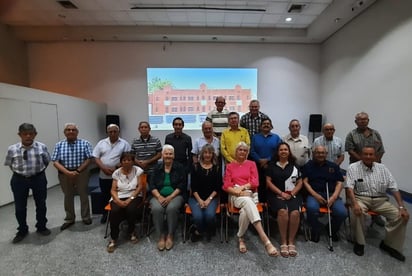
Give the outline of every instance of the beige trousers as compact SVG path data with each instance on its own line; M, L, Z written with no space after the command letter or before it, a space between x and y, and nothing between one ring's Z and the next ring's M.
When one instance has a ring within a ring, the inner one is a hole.
M231 196L231 198L232 202L235 207L240 209L239 216L239 229L237 235L239 237L243 237L243 236L247 230L250 223L254 223L258 221L261 221L261 218L255 203L254 202L252 198L252 197L247 196L243 196L239 197Z
M400 215L398 208L388 201L387 197L372 198L368 197L360 196L355 195L356 200L362 209L364 213L360 216L356 216L351 209L351 221L353 232L355 236L355 240L358 244L365 245L364 222L364 217L368 210L373 211L385 217L387 221L385 226L386 234L385 241L384 239L385 244L401 252L404 244L406 228L406 223L404 223Z

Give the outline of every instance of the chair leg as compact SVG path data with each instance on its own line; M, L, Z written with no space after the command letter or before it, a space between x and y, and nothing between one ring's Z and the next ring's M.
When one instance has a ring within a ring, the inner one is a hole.
M186 241L187 229L187 216L188 216L185 212L184 217L184 223L182 231L183 239L183 243L187 242Z
M109 234L109 230L110 216L110 211L108 211L107 221L106 223L105 232L104 239L105 239L107 238Z
M270 219L269 208L270 207L266 206L265 211L266 218L267 230L267 234L270 239Z

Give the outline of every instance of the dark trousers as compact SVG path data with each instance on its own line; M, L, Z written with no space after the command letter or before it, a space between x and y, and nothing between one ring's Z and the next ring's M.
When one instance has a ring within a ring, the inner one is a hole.
M105 179L99 178L99 184L102 196L102 199L104 203L102 212L103 214L107 212L104 209L104 208L109 201L111 197L111 189L113 180L111 179Z
M128 234L134 233L136 220L139 212L139 207L142 202L142 197L138 197L133 200L130 203L125 209L121 207L112 201L111 204L111 210L109 218L110 222L111 236L112 240L117 240L119 236L119 226L122 221L126 219L128 223ZM126 198L121 200L126 200Z
M19 225L17 229L21 233L28 233L28 226L26 221L27 213L27 201L29 194L29 190L31 189L33 194L33 198L35 203L36 209L36 226L37 230L41 231L45 229L47 221L46 215L47 209L46 205L47 191L47 181L46 176L44 172L30 178L26 178L17 174L13 174L10 183L14 198L15 206L15 214L17 221Z

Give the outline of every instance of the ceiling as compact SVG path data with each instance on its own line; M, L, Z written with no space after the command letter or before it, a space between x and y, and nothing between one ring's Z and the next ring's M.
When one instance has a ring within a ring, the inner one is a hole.
M0 22L9 26L18 39L29 42L80 41L171 41L216 42L279 43L320 43L326 39L375 2L377 0L77 0L63 1L68 5L72 4L78 8L73 9L64 7L60 0L1 0L0 11ZM292 18L288 23L285 18Z

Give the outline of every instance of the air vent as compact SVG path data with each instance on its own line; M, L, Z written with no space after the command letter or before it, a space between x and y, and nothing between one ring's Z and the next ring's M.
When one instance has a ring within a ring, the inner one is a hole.
M304 9L306 5L304 4L293 4L289 7L288 12L289 13L301 13L303 9Z
M70 1L61 0L62 1L58 0L60 1L57 1L60 5L67 9L77 9L79 8Z

